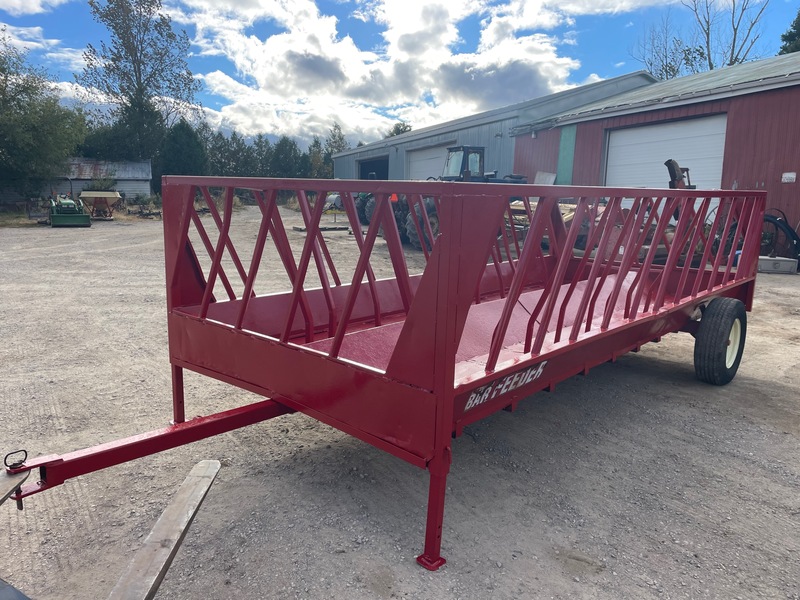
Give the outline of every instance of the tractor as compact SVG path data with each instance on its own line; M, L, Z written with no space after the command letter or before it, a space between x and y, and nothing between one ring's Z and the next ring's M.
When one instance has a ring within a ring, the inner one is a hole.
M522 175L512 174L499 178L496 171L484 172L484 147L476 146L458 146L448 148L448 154L442 174L438 179L444 181L478 182L485 183L527 183L527 178ZM405 236L414 248L422 249L422 241L417 232L417 226L406 204L404 214L399 214L395 209L395 216L403 219L398 221L402 232L404 223ZM435 204L432 198L424 198L423 202L434 239L438 235L439 227L439 222ZM431 248L432 243L425 231L425 243ZM417 205L416 210L418 221L421 216L421 208Z
M55 197L50 196L49 222L52 227L91 227L91 222L90 215L85 208L84 204L80 198L74 199L69 195L59 194Z
M499 179L496 171L484 172L484 147L463 145L448 148L448 153L442 175L437 178L429 177L430 180L494 183L528 183L524 175L508 175ZM417 249L422 249L422 244L413 217L410 213L408 203L405 197L392 194L391 199L395 220L398 225L401 241L409 243ZM376 200L370 194L359 196L356 200L356 206L362 224L369 224L375 209ZM432 198L424 198L423 202L434 239L438 235L439 223L435 204ZM426 232L424 236L428 247L432 245ZM416 209L418 217L421 217L421 209L418 205Z

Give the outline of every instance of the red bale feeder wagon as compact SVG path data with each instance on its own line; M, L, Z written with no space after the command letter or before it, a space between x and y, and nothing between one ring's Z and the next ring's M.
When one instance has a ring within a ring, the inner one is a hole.
M438 182L346 181L165 177L163 195L169 347L173 382L172 424L163 429L73 453L18 462L7 469L13 474L39 468L39 482L22 484L11 497L17 501L76 476L292 412L302 412L430 472L425 547L417 562L431 571L446 563L440 552L447 476L451 465L451 442L466 426L502 409L513 410L522 399L673 332L688 332L696 337L694 358L697 377L712 384L727 384L736 374L746 338L746 310L751 309L765 202L764 192L628 189ZM186 421L182 370L188 369L264 396L262 401ZM351 254L334 257L320 229L326 197L338 193L353 233ZM406 196L420 240L436 240L431 249L421 241L422 253L403 247L389 202L393 193ZM239 233L235 198L256 203L261 215L259 230ZM285 227L277 202L288 195L297 199L305 225L302 235ZM376 211L366 232L359 223L354 200L358 193L374 194ZM258 277L267 270L285 273L285 286L273 290ZM426 205L435 204L439 235L433 235ZM392 277L378 277L388 255Z

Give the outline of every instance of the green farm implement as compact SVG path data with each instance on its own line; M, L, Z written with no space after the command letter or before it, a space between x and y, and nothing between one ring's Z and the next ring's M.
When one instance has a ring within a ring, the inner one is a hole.
M91 222L90 215L81 199L74 199L68 196L59 194L56 198L50 197L49 224L53 227L91 227Z

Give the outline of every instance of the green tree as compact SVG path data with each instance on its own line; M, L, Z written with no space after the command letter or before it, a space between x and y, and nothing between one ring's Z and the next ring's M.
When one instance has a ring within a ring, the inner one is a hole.
M335 121L325 141L324 149L325 177L332 178L334 173L332 156L337 153L350 149L350 145L346 140L339 124Z
M207 159L206 150L198 134L185 119L181 119L168 130L159 153L160 159L154 167L153 187L156 192L161 192L161 175L205 175L207 170Z
M258 168L256 156L253 146L248 144L243 137L234 130L228 140L228 151L229 153L228 162L231 166L231 171L228 175L242 177L251 177L256 175Z
M224 134L218 131L209 137L207 145L208 167L208 174L218 176L229 176L233 174L234 166L231 162L231 154L229 140Z
M253 144L253 148L255 156L256 166L256 170L255 175L259 177L267 177L271 176L271 161L273 150L271 143L263 134L258 134Z
M89 127L85 138L78 151L84 157L113 161L127 160L127 143L124 128L118 121L111 124L93 122Z
M273 150L270 169L273 177L286 178L292 178L300 176L302 153L294 140L284 134L275 144Z
M781 35L781 40L783 43L778 54L780 55L792 53L800 51L800 9L798 9L798 15L792 23L790 27L785 33Z
M195 93L200 90L200 84L193 76L186 63L190 42L185 31L175 33L169 16L162 14L161 0L108 0L104 4L97 0L89 0L89 6L94 19L108 28L111 39L109 44L101 42L99 49L90 44L83 55L86 65L82 73L75 76L77 82L108 99L116 108L114 115L132 141L126 150L130 158L150 158L160 145L167 126L173 124L181 114L193 106Z
M389 130L385 136L387 138L399 135L408 132L412 130L412 126L406 122L401 120L393 125L393 127Z
M327 175L327 170L325 162L325 155L322 143L318 136L314 136L307 153L308 159L308 177L313 178L325 178Z
M73 155L86 133L86 123L83 113L61 107L57 95L45 73L30 66L27 62L27 54L12 45L3 28L0 32L0 178L22 193L36 191L44 181L63 173L68 157Z

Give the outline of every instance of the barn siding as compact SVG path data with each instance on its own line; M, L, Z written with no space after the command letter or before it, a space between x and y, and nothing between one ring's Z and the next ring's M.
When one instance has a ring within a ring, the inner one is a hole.
M654 111L624 115L616 117L581 123L578 126L578 138L576 144L576 153L573 177L573 182L577 185L601 185L605 183L605 161L608 132L615 129L653 124L723 113L727 112L729 100L675 107ZM669 180L665 167L665 186Z
M537 171L556 173L558 164L558 157L560 145L560 127L549 130L538 131L535 138L525 135L515 137L515 149L514 172L526 176L529 181L533 181Z
M578 123L572 182L576 185L604 185L604 164L608 131L615 129L727 113L727 126L722 181L723 188L752 189L765 189L768 195L768 207L778 208L786 213L790 225L796 229L800 220L800 143L800 118L797 111L800 106L800 86L796 86L707 102L636 113ZM516 139L515 171L532 177L539 170L555 172L558 162L560 128L536 132L535 140L523 135ZM781 175L787 171L799 174L796 183L781 183ZM665 167L665 186L668 177Z
M741 189L765 189L767 193L767 206L781 209L785 212L791 227L797 228L800 217L800 183L781 184L781 175L786 172L796 172L800 177L800 117L797 112L800 105L800 86L745 96L732 99L729 111L723 170L723 186Z

